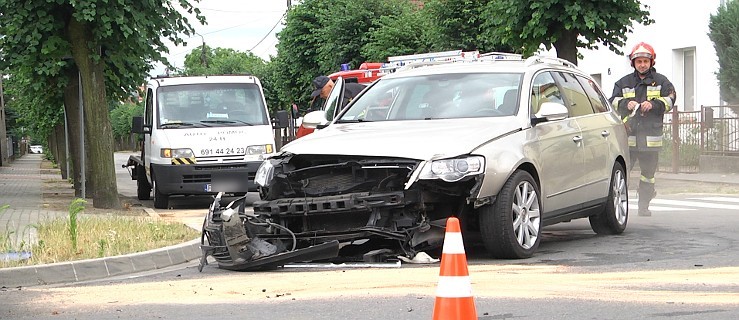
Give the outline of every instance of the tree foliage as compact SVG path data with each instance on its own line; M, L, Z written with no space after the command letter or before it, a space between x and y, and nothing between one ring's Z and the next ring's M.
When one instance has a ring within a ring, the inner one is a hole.
M176 44L185 43L180 37L180 32L190 36L194 31L188 21L172 4L177 4L186 11L195 14L198 20L205 22L199 11L186 0L164 2L129 0L27 0L20 3L10 0L0 0L0 35L0 45L3 55L0 68L15 73L30 72L32 81L22 96L33 97L37 96L46 101L63 101L50 98L61 93L59 89L69 85L68 69L75 66L80 72L84 89L83 96L86 119L86 143L89 147L89 162L92 172L90 176L95 207L106 208L119 206L115 184L115 170L112 159L112 133L107 105L110 101L126 99L141 83L151 67L151 62L160 61L169 64L162 54L169 51L161 39L167 39ZM59 109L61 102L46 104L38 104L39 108Z
M486 19L484 13L488 4L498 0L432 0L426 2L423 9L432 25L432 30L435 35L434 46L440 51L461 49L467 51L478 50L482 52L500 51L509 52L511 48L483 35L483 27Z
M716 14L710 16L709 27L709 37L713 43L718 57L719 69L717 73L722 99L732 104L739 104L739 32L739 1L729 1L726 5L719 8Z
M393 16L381 16L375 22L376 26L372 27L367 34L366 40L361 49L361 54L369 61L381 62L386 60L388 56L403 55L425 52L439 51L442 50L436 46L441 43L437 38L438 33L434 29L433 19L426 12L412 6L402 8L400 14Z
M21 68L11 77L3 82L5 97L7 103L6 112L10 112L16 115L13 122L9 123L8 130L17 138L21 138L20 134L30 134L36 142L40 143L52 132L54 125L63 121L63 110L59 101L62 101L61 92L51 89L48 95L29 95L29 91L26 88L32 87L37 80L29 68ZM38 106L50 106L55 104L56 108L43 108ZM47 83L47 87L52 88L55 86Z
M556 48L558 57L577 63L577 48L596 49L601 44L615 52L621 54L619 47L623 46L627 38L627 33L633 30L631 26L634 22L647 25L653 22L649 17L648 7L642 7L639 0L497 0L489 2L482 15L483 27L483 36L492 42L510 46L526 56L538 51L543 44L547 49Z
M285 27L278 33L277 56L271 59L270 66L267 72L275 76L275 90L282 104L288 105L295 102L304 106L310 102L311 81L315 76L332 73L339 70L341 64L348 63L355 68L368 59L362 54L362 47L367 43L371 31L379 27L384 16L398 16L410 3L406 0L387 0L369 1L347 0L306 0L290 9L286 17Z
M111 122L113 133L113 137L117 139L128 137L131 133L132 120L134 116L144 116L144 101L135 103L131 101L126 101L128 102L120 103L115 106L113 110L110 112Z
M206 45L202 47L194 49L185 56L184 67L183 73L186 75L208 75L231 74L249 74L256 75L260 73L266 64L264 60L250 52L242 52L229 48L212 48Z

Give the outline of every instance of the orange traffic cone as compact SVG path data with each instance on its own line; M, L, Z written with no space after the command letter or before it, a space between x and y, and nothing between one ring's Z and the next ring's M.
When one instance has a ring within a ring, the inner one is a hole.
M456 217L451 217L447 220L446 231L443 246L440 270L440 276L437 288L433 316L433 320L450 320L477 319L477 315L471 288L471 283L468 272L467 263L459 221Z

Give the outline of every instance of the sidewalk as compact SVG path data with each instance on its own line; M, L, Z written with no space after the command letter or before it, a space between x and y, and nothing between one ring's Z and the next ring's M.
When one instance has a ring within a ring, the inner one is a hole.
M679 173L657 172L654 177L660 180L694 181L695 182L716 183L735 185L739 185L739 174L735 173Z
M23 267L0 268L0 287L13 287L75 282L99 279L167 267L201 258L200 241L196 239L182 244L155 250L121 256ZM51 209L44 204L44 181L62 181L59 170L41 169L42 154L27 154L7 166L0 167L0 207L9 205L4 212L0 212L0 233L9 235L12 248L18 250L28 249L38 241L34 225L48 219L68 217L68 212ZM8 258L4 251L8 248L0 248L0 259Z

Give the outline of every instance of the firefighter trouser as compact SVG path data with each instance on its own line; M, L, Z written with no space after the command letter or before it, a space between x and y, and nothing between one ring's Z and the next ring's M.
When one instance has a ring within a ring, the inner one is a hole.
M659 153L656 151L631 151L630 155L631 157L631 163L630 167L633 168L636 161L638 161L641 173L640 174L640 179L638 191L638 205L640 210L648 209L650 201L656 196L655 184L655 180L654 176L658 165L658 157Z

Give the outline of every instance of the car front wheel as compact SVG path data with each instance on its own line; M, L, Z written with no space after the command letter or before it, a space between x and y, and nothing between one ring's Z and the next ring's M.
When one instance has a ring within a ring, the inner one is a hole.
M608 197L603 211L598 214L589 217L590 223L592 230L599 234L620 234L625 230L628 218L628 191L626 173L622 164L617 162L614 166L611 177Z
M480 227L483 244L490 255L495 258L523 259L531 257L538 247L540 242L541 228L541 209L540 191L534 178L526 171L517 170L512 174L499 193L494 204L480 207Z

